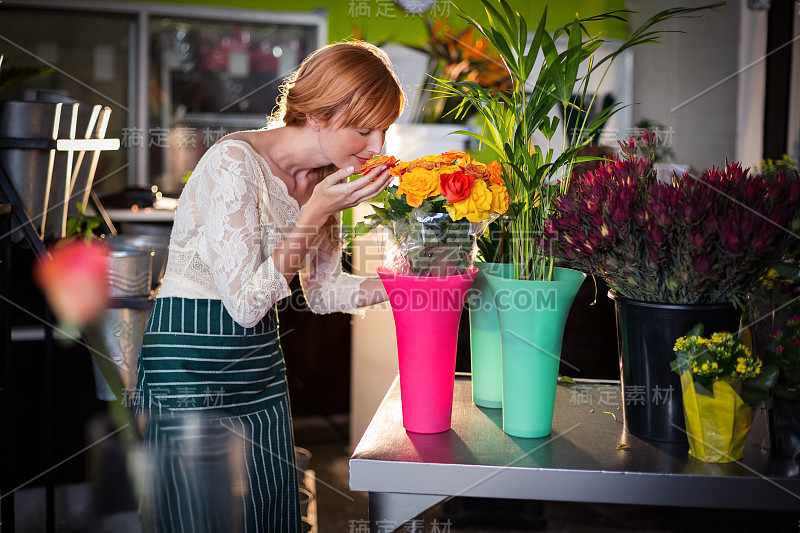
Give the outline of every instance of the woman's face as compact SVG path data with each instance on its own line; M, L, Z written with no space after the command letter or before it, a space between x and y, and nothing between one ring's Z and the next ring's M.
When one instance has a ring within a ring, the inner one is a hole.
M327 126L320 128L320 145L325 156L332 164L341 169L352 165L358 171L368 159L381 153L385 138L385 130L365 127L339 127L341 116L336 114Z

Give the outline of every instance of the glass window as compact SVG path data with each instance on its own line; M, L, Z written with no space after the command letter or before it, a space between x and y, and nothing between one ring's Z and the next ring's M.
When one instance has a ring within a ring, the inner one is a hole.
M4 7L0 16L0 51L4 56L0 81L15 69L32 69L49 65L54 68L49 72L20 80L0 90L0 100L81 101L79 117L83 114L90 115L92 106L98 104L110 107L111 112L106 138L120 138L122 131L129 124L130 34L135 20L131 15L90 13ZM97 192L123 189L128 184L130 173L128 152L124 149L103 153L99 160L94 182ZM83 137L86 133L78 131L78 136Z
M327 13L320 11L301 13L215 7L98 1L92 3L63 0L39 0L32 6L25 0L0 0L0 54L4 54L3 75L12 67L54 66L54 71L0 88L0 100L70 99L85 102L88 113L95 104L109 106L112 111L106 137L121 139L122 149L102 154L94 182L101 197L131 187L147 188L156 184L166 195L177 196L183 188L184 179L208 147L225 134L234 130L262 128L273 108L283 80L313 50L326 41Z
M317 45L316 27L284 24L223 22L167 17L154 17L150 19L149 141L150 177L166 195L175 195L182 189L184 178L211 144L230 131L263 128L268 116L275 106L281 83Z

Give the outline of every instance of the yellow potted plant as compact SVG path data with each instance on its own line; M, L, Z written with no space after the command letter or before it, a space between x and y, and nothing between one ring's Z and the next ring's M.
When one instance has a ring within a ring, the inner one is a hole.
M738 342L730 332L715 332L708 337L704 337L704 324L698 324L684 336L677 339L674 346L676 358L671 364L671 368L680 375L687 435L690 455L705 462L730 462L742 459L746 438L751 426L755 412L752 404L764 399L778 378L778 368L774 365L764 365L761 360L752 356L749 348Z

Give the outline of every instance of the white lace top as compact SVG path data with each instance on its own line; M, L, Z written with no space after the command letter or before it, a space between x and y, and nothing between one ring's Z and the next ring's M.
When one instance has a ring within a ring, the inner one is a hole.
M198 163L181 196L176 212L165 273L158 297L174 297L219 299L236 322L245 327L251 327L259 322L274 303L290 294L286 279L275 267L271 256L297 221L303 208L289 195L285 182L273 175L265 160L244 140L224 140L211 147ZM300 275L301 284L309 306L316 313L357 312L358 291L364 278L344 273L341 268L341 215L333 223L317 236L305 259ZM326 238L327 231L333 231L331 238Z

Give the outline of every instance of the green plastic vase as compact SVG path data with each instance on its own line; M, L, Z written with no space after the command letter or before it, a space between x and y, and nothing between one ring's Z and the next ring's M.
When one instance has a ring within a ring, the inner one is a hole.
M586 275L572 269L554 268L554 281L513 280L513 274L496 270L484 273L493 293L498 314L502 341L502 406L503 430L509 435L528 438L544 437L551 433L559 364L565 324L572 303Z
M506 273L506 277L513 277L513 265L505 263L493 263L475 262L474 264L479 270L470 292L469 299L470 347L471 353L472 395L474 404L488 408L502 408L501 340L499 320L492 292L484 272L496 271L501 274Z

